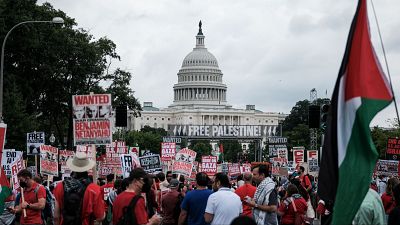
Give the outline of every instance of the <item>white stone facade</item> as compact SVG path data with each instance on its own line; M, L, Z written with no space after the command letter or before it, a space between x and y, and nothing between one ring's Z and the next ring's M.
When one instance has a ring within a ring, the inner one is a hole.
M154 108L151 102L145 102L141 113L141 117L136 118L128 115L128 130L139 130L145 126L168 129L168 125L264 125L275 126L275 131L281 121L283 121L286 115L284 114L272 112L263 112L255 109L255 105L249 105L244 109L236 109L227 104L226 93L227 87L223 82L223 74L219 68L216 58L205 48L204 41L205 36L203 35L200 24L199 32L196 36L196 47L186 56L178 73L178 83L173 86L174 95L173 104L164 109Z

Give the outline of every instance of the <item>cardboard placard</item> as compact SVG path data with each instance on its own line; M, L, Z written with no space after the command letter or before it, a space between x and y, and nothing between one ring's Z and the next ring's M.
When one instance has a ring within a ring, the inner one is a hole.
M26 140L27 146L27 155L39 155L40 153L40 146L45 144L45 133L43 132L30 132L32 133L27 133L27 142Z
M201 169L201 171L206 173L209 176L213 176L216 172L217 174L217 160L218 162L217 156L202 156Z
M41 145L40 148L40 153L41 151L40 158L40 173L43 174L54 176L58 176L58 148L52 146L46 145Z

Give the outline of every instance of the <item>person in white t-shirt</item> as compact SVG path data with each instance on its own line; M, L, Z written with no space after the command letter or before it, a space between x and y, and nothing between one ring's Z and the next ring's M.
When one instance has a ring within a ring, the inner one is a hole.
M242 203L239 196L232 192L230 188L230 184L229 179L227 175L223 173L216 173L213 185L214 193L210 195L208 199L204 217L206 223L210 223L212 225L229 224L237 217L243 212Z

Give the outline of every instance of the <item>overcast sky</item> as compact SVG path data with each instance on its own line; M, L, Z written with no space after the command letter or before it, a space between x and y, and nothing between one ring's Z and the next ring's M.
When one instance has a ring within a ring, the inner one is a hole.
M113 68L119 67L132 73L133 77L131 84L136 96L140 101L152 101L155 107L164 108L173 102L173 86L177 81L177 74L184 58L195 46L195 36L198 31L198 21L202 20L206 47L217 59L223 74L223 82L228 86L227 97L228 103L237 108L245 108L245 104L255 104L257 109L268 112L281 112L288 113L298 100L310 99L310 90L316 87L319 97L331 97L344 51L350 26L358 0L207 0L53 0L49 2L57 9L64 11L68 16L75 18L79 28L87 29L96 39L106 36L117 44L117 53L121 56L121 61L113 61ZM395 0L374 0L375 6L386 51L396 97L400 95L400 14L400 3ZM386 69L370 2L368 0L372 40L382 65ZM386 120L395 118L395 109L393 103L375 118L372 125L387 126ZM40 0L38 4L45 2Z

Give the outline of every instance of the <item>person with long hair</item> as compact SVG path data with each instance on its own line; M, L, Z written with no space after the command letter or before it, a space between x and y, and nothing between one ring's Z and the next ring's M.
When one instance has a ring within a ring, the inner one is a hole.
M395 204L395 206L391 212L390 212L388 220L388 225L392 225L399 224L400 218L400 184L397 184L393 189L393 193L392 193L394 198Z
M395 202L392 194L393 190L393 189L396 185L400 183L400 180L399 182L398 178L390 178L388 181L385 192L381 195L382 202L385 210L386 216L387 214L388 216L395 206Z
M287 190L286 195L282 201L278 209L278 214L281 215L281 224L284 225L295 225L296 213L305 216L305 215L307 211L307 203L306 201L299 192L297 187L293 184L289 184Z

